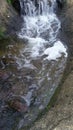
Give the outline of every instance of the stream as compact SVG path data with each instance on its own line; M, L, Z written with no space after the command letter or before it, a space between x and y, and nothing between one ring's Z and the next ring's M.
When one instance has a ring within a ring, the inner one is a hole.
M40 113L46 108L50 101L57 88L58 87L63 75L64 70L65 70L67 59L68 56L66 43L62 43L58 36L61 25L60 21L55 13L55 9L57 5L56 0L49 0L51 1L45 0L20 0L21 10L21 17L23 20L22 27L19 32L16 32L17 36L23 42L8 44L5 49L3 49L0 55L1 56L0 67L1 68L0 73L0 79L1 85L0 92L1 90L0 97L0 129L3 130L23 130L33 122L34 122Z

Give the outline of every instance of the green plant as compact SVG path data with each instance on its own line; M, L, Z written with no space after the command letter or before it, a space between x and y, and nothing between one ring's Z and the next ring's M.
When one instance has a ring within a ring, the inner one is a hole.
M7 3L11 4L11 0L7 0Z
M4 38L5 34L4 36L5 28L4 27L0 27L0 39Z

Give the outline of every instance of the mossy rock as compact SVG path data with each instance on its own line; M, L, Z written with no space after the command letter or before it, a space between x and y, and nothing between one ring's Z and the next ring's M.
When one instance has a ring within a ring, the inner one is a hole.
M5 33L6 29L5 27L1 27L0 25L0 39L4 38L5 37Z

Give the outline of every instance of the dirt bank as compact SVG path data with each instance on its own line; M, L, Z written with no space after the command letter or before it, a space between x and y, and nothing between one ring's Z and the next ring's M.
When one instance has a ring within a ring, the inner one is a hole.
M62 84L62 88L55 104L50 110L50 111L47 112L42 118L43 119L38 120L30 130L73 130L73 72L71 72L71 73L67 78L63 85Z

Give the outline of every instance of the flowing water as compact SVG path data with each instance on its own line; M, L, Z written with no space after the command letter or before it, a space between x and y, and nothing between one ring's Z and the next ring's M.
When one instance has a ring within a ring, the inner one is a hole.
M48 104L51 98L59 84L63 75L63 72L65 68L67 59L67 49L66 47L58 37L59 29L61 28L61 24L54 11L57 4L55 0L20 0L21 10L21 16L23 19L22 27L20 31L21 32L17 32L18 38L23 39L23 43L20 45L17 44L15 45L8 46L9 50L8 58L10 58L11 62L7 64L7 72L9 69L12 73L12 76L8 79L8 83L12 81L12 88L11 95L18 96L24 100L26 101L28 107L28 111L23 114L20 118L16 126L18 128L16 129L21 129L23 127L27 126L35 120L39 114ZM5 69L3 62L2 63L3 69ZM9 129L6 130L10 130L10 127ZM10 95L10 90L9 93Z

